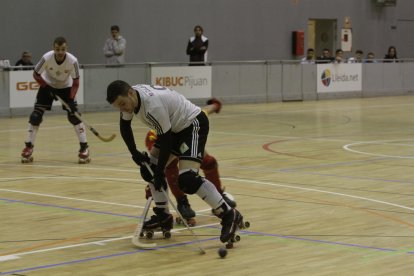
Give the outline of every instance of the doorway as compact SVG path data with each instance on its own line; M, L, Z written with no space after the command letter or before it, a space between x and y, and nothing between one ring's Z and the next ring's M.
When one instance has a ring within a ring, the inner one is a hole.
M334 55L336 49L337 31L337 19L308 19L308 36L307 47L315 49L315 58L321 55L323 49L325 48L329 49L332 55Z

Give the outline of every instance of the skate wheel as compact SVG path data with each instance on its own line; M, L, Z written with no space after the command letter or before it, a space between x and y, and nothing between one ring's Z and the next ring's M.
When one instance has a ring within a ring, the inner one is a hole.
M167 232L163 232L163 235L165 239L170 239L171 238L171 234L168 230Z
M239 242L241 239L242 238L238 235L237 234L234 238L236 242Z
M89 158L87 159L79 159L79 162L77 163L82 164L86 164L90 163L91 159Z
M29 163L33 162L33 157L28 157L30 158L23 158L21 159L21 163Z
M250 226L250 222L246 221L245 223L244 221L244 226L245 228L249 228Z
M196 220L193 218L189 219L187 221L188 226L193 227L196 225Z
M234 248L233 247L233 243L229 243L231 242L228 243L224 246L228 249Z
M139 235L141 238L144 237L144 233L142 231Z
M154 234L152 231L150 231L146 232L146 235L145 235L147 239L152 239Z

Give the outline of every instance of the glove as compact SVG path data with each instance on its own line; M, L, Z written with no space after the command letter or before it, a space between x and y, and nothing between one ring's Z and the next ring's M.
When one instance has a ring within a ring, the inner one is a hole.
M162 189L166 190L167 188L167 183L165 179L165 174L163 172L157 171L155 172L154 173L154 183L153 183L156 190L160 192L162 191Z
M138 166L142 166L144 162L149 163L150 161L150 159L147 153L148 152L141 152L143 153L137 152L132 155L132 158L134 161Z
M154 180L153 173L152 173L149 171L146 165L142 165L141 167L140 165L140 173L142 178L147 182L154 183ZM157 168L155 164L150 164L150 167L152 171L153 172L157 169L155 168Z
M212 98L207 101L207 105L212 105L213 103L216 107L215 113L219 113L221 109L222 104L219 100L215 98Z

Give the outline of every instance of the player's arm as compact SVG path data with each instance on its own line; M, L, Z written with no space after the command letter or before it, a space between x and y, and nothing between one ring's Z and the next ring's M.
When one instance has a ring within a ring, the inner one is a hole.
M221 109L222 104L219 100L215 98L212 98L207 101L207 105L202 108L202 111L206 113L206 115L210 115L212 113L219 113Z
M77 93L79 86L79 80L80 76L79 71L79 64L76 60L73 65L74 69L71 74L71 75L73 79L72 87L71 88L69 97L70 99L74 99Z
M37 83L42 87L46 87L47 85L46 81L45 81L41 75L45 68L46 61L44 57L42 57L40 61L37 64L34 69L33 76Z
M128 149L132 156L132 158L137 165L141 166L143 162L149 162L149 157L141 153L137 150L133 133L131 125L132 119L132 115L131 118L123 118L124 115L121 111L120 124L120 132L123 139Z
M170 152L172 145L172 134L171 129L166 132L162 134L157 134L157 143L159 146L159 152L157 170L158 168L159 172L163 172L168 161L170 156Z

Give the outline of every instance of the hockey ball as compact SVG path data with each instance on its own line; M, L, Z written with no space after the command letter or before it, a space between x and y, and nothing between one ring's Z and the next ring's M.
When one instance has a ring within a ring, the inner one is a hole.
M225 258L227 254L227 249L225 248L219 248L218 253L221 258Z

